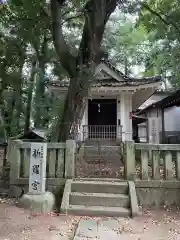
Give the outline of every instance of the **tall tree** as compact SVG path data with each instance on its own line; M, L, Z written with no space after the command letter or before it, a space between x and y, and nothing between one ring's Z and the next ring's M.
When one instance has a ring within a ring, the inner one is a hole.
M118 3L118 0L104 0L98 1L94 0L90 0L86 2L81 11L84 16L84 22L80 45L76 56L73 56L70 51L64 36L63 33L63 10L68 1L64 0L51 0L52 29L54 45L62 66L67 72L70 79L70 83L64 107L64 111L61 120L60 118L59 139L57 140L64 140L71 137L75 134L77 125L80 124L84 110L85 105L85 101L88 96L88 91L92 81L95 67L98 63L100 59L100 50L103 36L106 24L111 14L115 9Z

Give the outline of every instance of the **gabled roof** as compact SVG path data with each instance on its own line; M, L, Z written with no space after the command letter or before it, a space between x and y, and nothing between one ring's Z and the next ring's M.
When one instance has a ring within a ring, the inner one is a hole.
M114 77L109 75L111 74L105 71L106 70L102 68L100 71L103 75L106 72L106 75L105 77L100 79L96 78L97 79L93 80L92 87L113 87L136 86L161 82L162 80L161 76L148 77L136 78L128 76L120 71L108 60L102 59L101 62L101 64L103 64L111 70L118 75L120 80L118 80ZM57 87L63 88L67 88L69 86L69 82L67 79L66 81L62 80L63 81L49 81L48 80L47 85Z
M180 105L180 90L175 91L177 92L170 93L172 94L155 103L153 103L147 107L139 111L137 114L140 115L145 113L149 110L156 107L157 109L157 107L162 108L166 108L175 106Z
M161 89L162 90L157 89L148 99L146 99L144 103L139 107L139 111L146 108L151 105L156 103L157 102L158 102L172 94L172 90L170 91L165 90L167 91L165 91Z
M18 136L18 139L37 139L46 140L46 136L47 132L45 130L39 129L30 129L28 132L22 135Z
M149 81L147 82L151 81L153 82L160 81L162 80L161 76L148 77L136 78L128 76L116 68L111 62L111 61L104 59L102 59L101 62L108 66L111 69L115 72L119 74L122 78L128 82L136 82Z

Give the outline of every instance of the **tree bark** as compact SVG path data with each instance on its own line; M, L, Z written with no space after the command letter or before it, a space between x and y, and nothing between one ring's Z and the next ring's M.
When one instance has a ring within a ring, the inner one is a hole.
M34 84L35 71L36 65L36 61L33 61L32 66L31 74L29 82L28 94L27 103L25 118L24 133L27 133L29 131L30 127L30 118L31 114L32 100L32 96Z
M18 87L16 88L16 92L15 107L16 115L15 113L16 125L16 134L19 134L21 131L20 120L21 122L22 107L23 103L22 102L22 87L23 81L22 77L23 73L23 68L25 61L25 56L23 53L22 58L19 66L19 70L18 74L19 78Z
M69 138L74 138L77 132L77 128L81 121L83 116L85 105L86 100L88 97L88 92L94 77L94 71L96 66L99 62L100 49L104 31L105 30L105 26L109 18L111 13L115 10L118 0L88 0L84 8L84 17L85 19L82 37L77 57L72 56L66 43L63 35L62 28L62 16L61 11L66 0L62 1L56 0L51 0L52 29L53 33L53 39L55 48L60 60L63 67L68 73L70 78L70 83L64 107L63 115L60 119L60 124L58 125L59 137L58 141L63 141Z
M8 137L7 122L5 116L5 109L3 93L7 86L6 77L6 61L5 59L2 65L0 71L1 69L1 79L0 96L0 113L1 123L4 128L4 139L6 142Z
M85 69L80 75L75 78L71 78L70 83L70 84L64 105L64 109L62 117L60 120L59 129L57 129L59 132L58 141L63 141L67 139L75 139L77 133L78 127L81 123L85 108L86 104L86 101L88 97L88 91L91 84L92 78L92 72L89 70Z
M45 120L46 116L44 116L44 108L45 90L45 67L47 56L47 46L48 40L45 32L44 37L44 38L40 51L37 49L36 48L36 52L38 60L40 72L39 72L36 84L35 103L35 122L34 124L35 128L40 128L44 127L46 122Z

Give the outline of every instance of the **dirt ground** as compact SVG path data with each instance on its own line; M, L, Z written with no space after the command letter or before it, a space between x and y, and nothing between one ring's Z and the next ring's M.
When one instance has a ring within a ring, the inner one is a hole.
M133 239L134 240L180 240L180 210L176 208L172 209L166 208L159 210L144 210L146 209L141 210L141 216L138 217L133 219L123 220L118 220L121 227L120 226L120 231L122 238L120 239L124 240L128 239L129 240Z
M16 207L14 204L1 201L0 206L0 240L68 240L73 238L74 232L80 219L89 219L89 217L81 217L58 215L52 214L44 216L32 215L29 211ZM180 240L180 213L179 209L163 209L161 210L141 210L141 216L131 219L118 218L119 228L114 230L119 232L122 240L126 239L141 240L164 240L168 239L173 240ZM97 220L108 219L106 218L92 218Z
M62 215L58 216L54 214L50 214L45 216L32 215L29 211L16 207L14 204L0 203L0 240L61 240L65 240L72 239L74 229L77 224L79 217L66 216Z

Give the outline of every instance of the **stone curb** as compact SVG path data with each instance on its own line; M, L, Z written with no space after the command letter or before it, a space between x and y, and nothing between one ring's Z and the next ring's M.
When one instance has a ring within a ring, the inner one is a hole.
M71 179L67 180L65 186L62 200L61 207L61 212L67 214L67 211L69 207L69 198L71 190L71 185L73 181L74 180Z
M138 216L139 214L139 209L138 204L136 191L135 184L133 181L128 181L129 189L129 193L131 208L131 212L132 218Z

